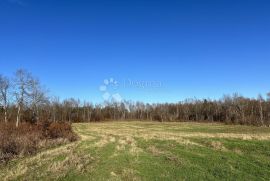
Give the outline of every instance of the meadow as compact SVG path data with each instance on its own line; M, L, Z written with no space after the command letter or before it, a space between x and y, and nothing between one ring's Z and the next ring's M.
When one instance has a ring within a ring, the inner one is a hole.
M72 125L73 129L80 137L79 141L74 142L41 151L35 155L15 159L5 164L0 164L0 180L102 180L268 180L270 177L270 127L264 127L245 126L237 125L228 125L212 123L205 123L183 122L179 123L169 122L163 123L159 122L127 121L116 121L112 122L90 123L76 123Z

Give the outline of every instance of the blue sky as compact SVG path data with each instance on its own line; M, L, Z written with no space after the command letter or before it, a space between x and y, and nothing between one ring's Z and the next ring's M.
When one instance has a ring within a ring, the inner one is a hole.
M104 0L0 0L0 74L11 76L17 68L24 68L30 71L42 81L50 90L50 94L59 96L63 99L69 97L73 97L95 102L103 102L102 93L98 88L103 85L104 80L112 78L118 81L119 86L115 89L108 87L110 93L119 93L124 99L148 102L175 102L188 98L220 98L224 94L238 92L245 96L256 97L260 93L264 94L270 90L270 1L264 0L174 0L138 0L134 1ZM143 88L135 84L142 84L147 83L151 85ZM134 85L124 86L128 81L134 81ZM161 86L151 86L152 82L159 82Z

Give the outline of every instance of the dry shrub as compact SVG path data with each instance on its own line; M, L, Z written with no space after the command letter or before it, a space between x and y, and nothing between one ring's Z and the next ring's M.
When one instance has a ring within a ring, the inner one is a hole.
M73 133L72 128L70 124L64 122L60 123L56 122L57 123L52 123L48 128L48 135L51 139L64 138L68 139L69 141L73 141L77 140L77 136Z
M36 152L36 146L40 137L40 135L38 131L32 126L28 124L24 123L25 124L21 124L17 129L14 124L0 124L0 162L8 160L17 155L25 155L32 154Z
M48 121L43 121L35 125L28 123L23 123L16 127L15 124L10 123L6 124L4 123L0 124L0 162L6 162L14 157L27 155L31 155L36 153L40 147L40 145L45 141L49 139L48 143L54 143L50 140L58 140L56 141L63 140L60 142L65 143L67 139L69 141L73 141L77 140L77 136L72 130L71 125L66 123L52 123ZM51 145L45 145L45 147L49 147Z

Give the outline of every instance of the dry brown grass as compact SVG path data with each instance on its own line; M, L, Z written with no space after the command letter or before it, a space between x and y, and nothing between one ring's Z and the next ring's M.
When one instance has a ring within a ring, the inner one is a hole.
M188 145L205 146L191 140L194 138L226 138L231 139L254 140L270 140L270 133L237 133L228 131L228 133L221 132L221 133L216 132L210 133L195 131L190 132L189 130L194 127L200 128L200 126L205 126L205 124L199 123L179 123L168 123L162 124L154 122L141 123L141 122L108 122L104 123L94 123L87 127L83 129L85 134L90 132L102 137L95 144L95 146L100 147L106 146L108 143L115 142L116 144L116 151L111 157L118 156L120 151L128 150L131 154L136 155L144 151L138 147L135 138L141 138L145 140L169 140L174 141L179 144ZM226 151L226 147L220 142L216 141L210 143L209 147L215 150ZM148 150L154 155L166 154L154 147L150 147ZM214 124L212 126L217 130L221 130L227 127L226 125ZM234 127L228 126L229 130ZM168 131L166 128L166 126L170 128ZM177 131L180 127L182 131ZM240 154L240 151L235 151ZM206 125L209 126L210 124Z
M84 131L94 132L98 134L105 135L112 135L122 137L140 137L146 139L172 140L177 140L181 143L186 144L194 144L186 138L200 137L198 138L234 138L246 140L270 140L270 133L252 133L254 132L246 133L207 133L198 131L190 132L189 129L191 126L191 124L194 124L198 126L201 125L205 126L205 124L199 123L170 123L163 124L152 122L147 123L151 126L146 127L134 125L136 122L111 122L107 123L99 123L97 124L93 123L94 126L91 126L85 129ZM181 127L184 130L173 132L169 130L169 131L163 128L169 125L172 130L175 126L175 129ZM213 124L216 128L224 128L225 125ZM227 127L230 128L230 126Z
M13 180L26 174L27 173L31 172L32 169L38 168L45 164L52 163L54 163L53 160L56 157L60 155L66 155L72 151L74 149L78 143L74 142L57 148L44 151L41 152L34 156L24 159L16 164L14 168L13 166L12 169L6 168L4 169L2 173L0 171L0 177L4 180ZM46 172L41 172L39 173L35 173L41 175L45 173Z
M213 149L217 150L226 151L227 150L221 142L217 141L212 141L210 145Z
M159 156L163 154L165 154L165 152L158 149L154 146L150 146L148 149L148 152L149 150L151 154L155 156Z

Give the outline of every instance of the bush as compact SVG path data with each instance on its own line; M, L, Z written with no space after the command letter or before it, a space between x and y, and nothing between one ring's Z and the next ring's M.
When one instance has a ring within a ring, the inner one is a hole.
M43 121L35 125L28 123L24 123L20 124L18 128L16 128L15 124L7 123L9 124L3 124L5 123L0 124L0 162L5 162L11 159L16 156L31 155L36 153L40 147L41 143L45 141L52 144L54 143L49 141L58 139L63 141L61 142L63 143L66 141L64 140L73 141L77 140L77 135L73 132L70 124L66 123L52 123L48 121ZM50 146L49 144L44 147Z
M32 154L36 152L36 147L37 141L39 138L39 133L35 130L29 125L27 124L23 124L16 128L15 125L11 124L1 124L0 127L0 161L5 161L10 159L16 155L20 155L21 154L23 155Z
M60 123L55 122L57 123L52 123L48 128L48 134L49 138L53 139L60 138L65 138L69 140L70 141L75 141L77 137L74 133L73 134L72 128L70 124L64 122Z

